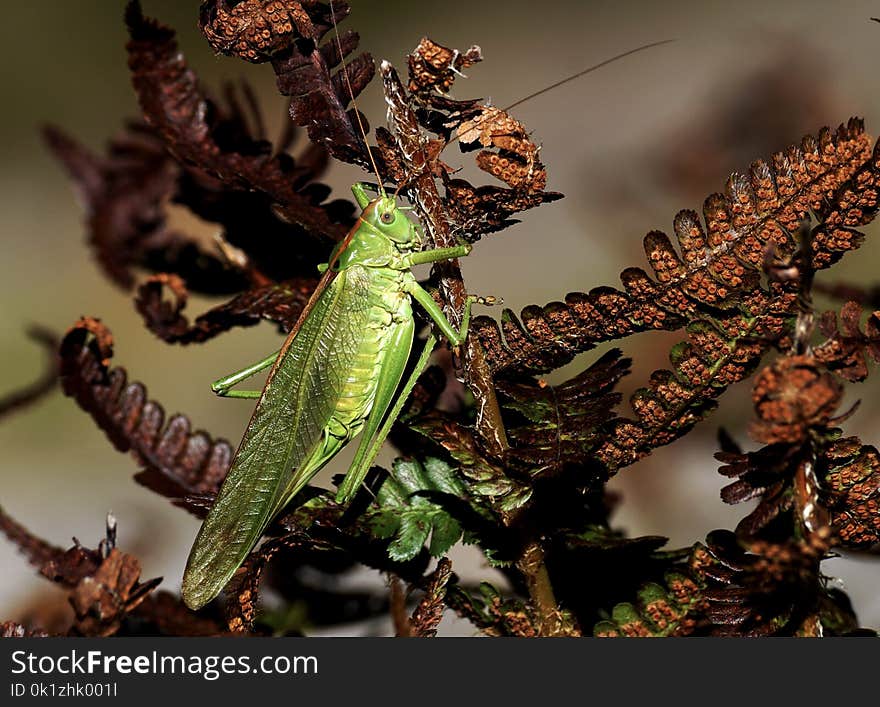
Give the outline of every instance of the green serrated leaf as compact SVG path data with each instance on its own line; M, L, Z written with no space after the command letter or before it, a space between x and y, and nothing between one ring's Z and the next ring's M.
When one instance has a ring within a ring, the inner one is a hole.
M456 476L456 469L442 460L428 456L425 460L397 459L393 464L392 471L384 481L376 496L376 506L367 512L370 529L374 536L383 539L393 538L388 547L389 558L396 561L407 561L413 559L430 539L428 550L434 556L442 556L462 537L462 529L458 521L451 516L434 494L441 494L460 498L466 495L464 487Z
M395 539L389 545L388 550L389 558L396 561L407 561L412 559L420 552L429 536L431 525L425 519L416 517L412 514L405 513L401 516Z
M504 496L500 501L498 505L499 510L507 512L515 510L526 504L531 498L533 492L532 488L518 487L516 490Z
M463 496L467 493L464 486L455 475L451 467L443 461L434 457L427 457L424 461L423 466L427 482L429 487L441 492L457 496Z
M434 515L432 526L431 540L429 546L429 551L432 556L437 557L443 556L462 536L462 529L459 523L453 518L447 514L443 513L439 513Z
M399 520L389 513L377 514L370 519L370 530L375 537L382 539L392 538L398 529L400 524Z

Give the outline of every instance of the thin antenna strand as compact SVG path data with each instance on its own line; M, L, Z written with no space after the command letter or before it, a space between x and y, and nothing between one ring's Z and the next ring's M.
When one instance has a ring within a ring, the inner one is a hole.
M566 77L552 84L519 99L500 109L506 112L534 98L542 95L572 81L628 56L659 46L677 41L676 39L666 39L642 45L638 47L616 55ZM448 141L447 146L452 144L460 139L460 135L456 135ZM485 118L477 120L472 124L476 126L480 125Z
M507 111L543 94L553 90L567 83L599 69L618 60L645 50L666 44L676 41L675 39L667 39L646 44L619 54L562 79L554 83L528 95L501 109Z
M350 96L353 105L356 118L372 168L377 178L377 182L379 190L383 198L387 196L383 187L381 176L368 141L367 137L347 70L347 67L335 16L335 11L333 0L329 0L329 5L336 43L340 54L341 68Z

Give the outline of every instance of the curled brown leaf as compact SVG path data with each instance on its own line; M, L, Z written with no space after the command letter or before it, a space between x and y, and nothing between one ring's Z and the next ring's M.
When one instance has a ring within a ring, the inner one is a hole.
M232 328L252 326L264 320L273 321L285 332L291 329L300 315L314 288L317 280L306 278L252 287L231 300L200 315L191 323L183 313L188 299L188 292L183 280L172 274L160 274L151 277L139 286L135 304L149 330L168 343L190 344L204 342ZM171 302L162 298L166 287L174 298Z
M179 414L166 418L162 406L148 398L145 387L138 382L128 383L125 370L119 367L109 368L112 337L108 329L96 320L81 320L68 331L61 343L61 375L63 391L89 413L119 451L130 452L143 470L135 479L169 498L179 499L188 494L216 493L229 468L233 450L225 440L215 440L203 431L193 431L188 418Z
M58 343L56 335L52 332L41 327L34 326L28 329L28 337L42 345L48 353L48 361L44 371L38 379L28 385L0 398L0 418L15 411L19 410L39 400L54 389L58 380L58 360L57 353Z

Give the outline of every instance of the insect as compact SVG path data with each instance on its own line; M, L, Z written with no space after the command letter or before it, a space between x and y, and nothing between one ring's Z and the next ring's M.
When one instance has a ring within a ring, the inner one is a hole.
M460 328L456 330L410 270L413 266L466 256L472 248L467 244L423 251L424 233L384 191L379 178L378 198L369 199L366 185L358 183L351 188L362 213L354 227L332 253L316 291L278 353L213 383L213 391L221 396L259 399L219 494L198 533L187 562L182 589L185 603L195 610L205 605L221 591L262 535L269 523L348 442L362 434L355 458L335 496L339 504L349 501L362 483L383 442L437 342L436 335L430 334L410 378L400 386L415 334L412 299L421 306L454 348L460 346L467 336L471 306L476 301L491 305L493 298L467 297ZM239 391L233 387L266 368L271 368L263 391Z
M469 296L460 329L453 328L434 300L409 271L414 265L467 256L472 246L465 244L448 248L421 250L424 240L421 230L385 193L370 201L363 183L351 187L362 213L353 229L322 268L335 274L276 354L214 383L214 392L230 397L259 398L229 473L191 551L183 581L183 595L190 608L202 607L222 589L277 513L355 436L363 434L353 463L337 493L337 502L346 503L360 486L383 439L378 437L390 410L399 409L428 358L437 338L430 336L418 364L401 392L397 394L416 331L410 300L415 299L454 347L461 345L467 334L471 303L479 298ZM233 391L234 385L271 366L264 391Z

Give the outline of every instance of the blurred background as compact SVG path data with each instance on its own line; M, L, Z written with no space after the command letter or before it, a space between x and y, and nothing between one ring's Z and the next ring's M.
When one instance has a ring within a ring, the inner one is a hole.
M485 97L502 106L614 54L660 39L675 38L676 42L621 61L517 108L514 114L532 130L550 174L549 188L565 193L566 199L523 215L521 225L480 242L463 267L470 290L500 296L514 309L562 298L565 292L618 283L617 274L626 266L646 266L640 239L651 229L669 230L678 209L699 208L708 193L722 189L726 176L826 125L836 126L852 115L864 116L870 133L880 129L880 92L875 70L880 52L880 25L868 19L880 13L878 2L765 1L711 2L532 2L523 0L429 3L353 0L353 14L344 26L360 31L363 49L404 68L406 55L424 34L452 48L480 44L485 58L455 85L458 97ZM61 332L83 314L101 318L116 335L115 363L125 367L169 412L186 412L197 426L238 442L253 404L213 397L209 382L260 358L279 344L270 325L235 331L205 345L188 348L168 346L146 332L127 292L115 288L99 272L84 241L83 216L66 177L40 141L40 126L52 122L96 150L138 111L127 73L121 0L32 0L27 3L3 2L0 72L6 107L0 115L5 157L0 165L3 252L0 282L0 395L37 377L44 366L42 351L23 334L33 322ZM132 482L135 461L117 452L75 403L57 393L0 424L0 503L16 519L51 542L68 547L72 534L91 547L103 536L104 516L111 509L119 520L119 543L142 559L144 577L165 576L164 587L176 591L198 521ZM719 497L715 435L721 424L748 446L749 384L744 382L723 396L720 410L685 438L622 472L610 486L624 495L614 521L630 533L666 535L674 546L691 544L713 528L732 527L750 508L724 506ZM145 12L178 29L181 48L208 88L225 79L246 78L255 85L269 126L279 131L285 107L275 88L271 68L213 55L197 29L197 0L143 0ZM8 543L0 543L0 619L20 619L35 604L65 608L63 595L38 576ZM880 627L879 563L842 557L824 565L851 595L863 626ZM644 384L651 370L667 365L668 349L682 334L651 333L618 344L635 359L635 373L623 383L625 394ZM875 284L880 241L875 223L864 246L819 280ZM849 393L863 405L845 429L872 444L880 443L878 378L876 374ZM476 579L490 575L471 551L457 548L452 559L459 574ZM380 87L375 81L358 103L374 125L385 119ZM362 172L348 166L333 166L327 180L342 198ZM583 355L553 378L563 379L599 356L608 347ZM365 571L352 581L381 586L383 578ZM212 303L194 297L188 308L193 316ZM446 632L469 633L468 627L446 620ZM343 633L385 630L369 626L343 628ZM343 458L327 474L345 471ZM210 235L211 225L188 222Z

